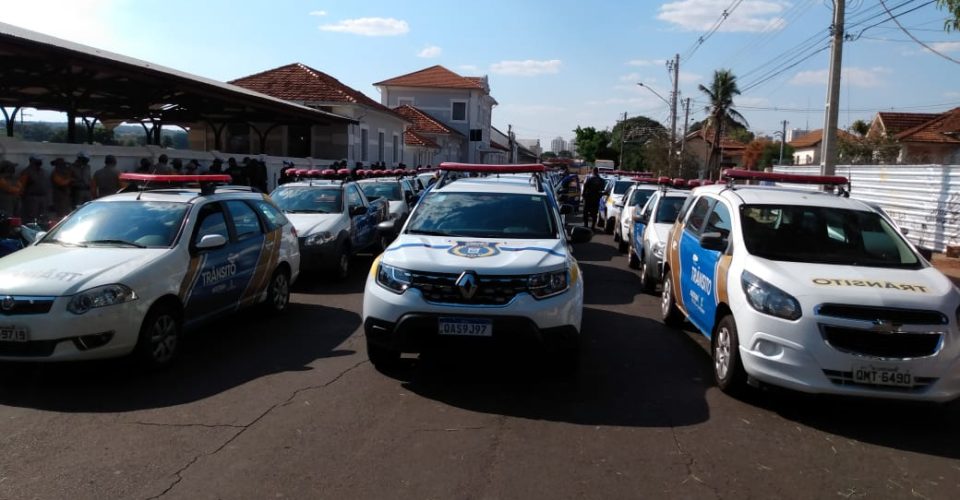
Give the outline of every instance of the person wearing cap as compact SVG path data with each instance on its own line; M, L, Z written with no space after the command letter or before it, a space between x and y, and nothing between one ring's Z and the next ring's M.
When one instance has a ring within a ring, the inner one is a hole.
M256 159L251 159L246 169L247 173L247 177L251 186L263 193L268 193L268 188L267 184L268 180L268 174L266 164L264 161Z
M148 174L152 171L152 166L150 160L146 158L141 158L138 168L136 169L136 173L143 174Z
M50 184L42 167L43 160L37 156L31 156L27 167L21 173L19 179L21 198L21 215L25 221L36 221L45 215L45 208L50 191Z
M200 166L198 160L194 159L190 159L185 168L188 175L196 175L198 172Z
M71 188L74 181L70 167L63 158L56 158L50 163L55 167L50 177L50 181L53 188L52 193L52 199L55 212L58 218L62 218L72 211L71 198Z
M171 161L172 168L175 174L181 174L183 170L183 164L181 159L177 158L176 158Z
M93 177L94 184L93 185L94 191L93 196L97 198L117 193L121 190L122 184L119 178L120 173L117 167L117 159L112 155L106 155L104 167L98 170Z
M168 163L168 158L166 154L161 154L158 158L158 163L154 166L153 173L159 175L170 175L174 173L173 169Z
M0 215L9 216L17 215L17 206L20 194L20 187L15 175L15 171L17 164L7 160L2 160L0 163Z
M232 179L231 184L236 185L248 185L244 169L240 167L234 157L230 157L228 160L228 166L226 173L231 176Z
M90 157L84 151L78 154L76 161L71 166L72 183L71 186L71 195L72 207L77 207L93 199L92 192L94 188L90 164L89 165Z

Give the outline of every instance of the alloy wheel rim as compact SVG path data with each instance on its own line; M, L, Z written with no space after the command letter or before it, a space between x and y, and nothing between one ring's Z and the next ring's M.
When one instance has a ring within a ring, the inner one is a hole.
M163 363L171 359L176 349L178 339L176 333L176 321L169 315L162 315L156 319L153 325L150 338L153 358L156 362Z
M720 380L725 379L729 370L730 356L731 347L730 344L730 331L725 327L718 328L716 344L714 348L715 368L717 375Z
M281 273L275 278L273 286L274 306L276 310L283 310L286 306L288 302L289 286L285 275Z

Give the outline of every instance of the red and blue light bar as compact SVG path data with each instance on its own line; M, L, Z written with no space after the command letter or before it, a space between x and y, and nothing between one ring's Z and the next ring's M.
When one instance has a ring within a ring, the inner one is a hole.
M230 183L232 180L231 176L225 174L203 175L184 175L176 174L172 175L152 174L130 173L121 173L119 177L123 181L160 183L171 184L206 183L216 182L219 183Z

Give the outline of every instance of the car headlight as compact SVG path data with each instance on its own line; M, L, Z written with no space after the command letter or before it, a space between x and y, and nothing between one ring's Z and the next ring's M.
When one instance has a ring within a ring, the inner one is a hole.
M402 294L410 285L412 281L412 277L410 272L403 269L381 263L377 272L376 280L379 285L397 294Z
M335 235L328 231L320 231L305 238L304 243L305 246L320 246L327 243L331 242L335 239Z
M663 242L655 242L652 247L652 251L655 257L659 259L663 259L664 255L664 248L665 246Z
M759 312L788 320L798 320L802 315L801 307L797 299L776 287L747 271L743 271L741 278L742 287L751 306Z
M542 299L554 296L564 292L569 288L569 273L568 269L556 271L543 273L530 276L528 280L528 285L529 293L534 297L538 299Z
M74 295L70 300L67 306L67 310L78 315L84 314L92 309L119 304L135 300L138 298L135 292L131 289L123 285L115 284L96 287L91 289Z

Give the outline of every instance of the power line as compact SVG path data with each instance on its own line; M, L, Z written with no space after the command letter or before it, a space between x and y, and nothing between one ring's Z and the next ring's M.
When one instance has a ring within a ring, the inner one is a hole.
M949 102L908 106L903 106L883 108L877 108L873 107L867 108L852 108L845 111L852 112L894 111L934 109L960 105L960 101ZM742 109L754 111L796 112L802 113L813 112L823 112L823 108L802 108L785 106L781 107L777 106L762 106L736 105L735 109ZM694 100L693 103L699 105L708 105L709 101L700 101Z
M896 16L893 15L887 7L884 0L880 0L880 3L893 22L909 37L917 43L933 53L945 59L960 65L960 60L954 59L934 49L925 43L919 40L900 23Z
M694 55L697 49L713 35L717 32L724 22L744 0L734 0L727 9L725 9L707 32L699 37L697 41L693 44L686 55L682 58L684 62Z

